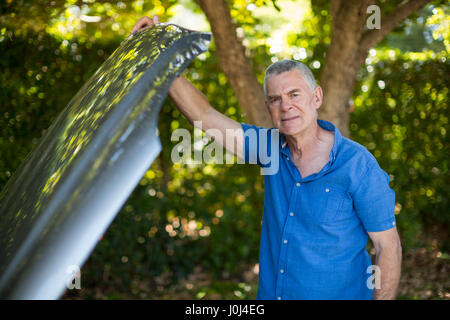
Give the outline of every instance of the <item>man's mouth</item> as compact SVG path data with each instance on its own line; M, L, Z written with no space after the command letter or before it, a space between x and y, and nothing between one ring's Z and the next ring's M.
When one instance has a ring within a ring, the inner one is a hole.
M287 118L281 120L284 122L291 121L296 119L300 117L298 116L292 116L294 117L291 117Z

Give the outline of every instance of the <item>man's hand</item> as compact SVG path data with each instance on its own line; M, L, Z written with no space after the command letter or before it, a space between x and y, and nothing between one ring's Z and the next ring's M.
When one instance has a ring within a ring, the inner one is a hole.
M224 115L213 108L209 103L205 96L191 83L183 76L181 75L172 82L169 91L169 97L176 106L192 125L196 126L204 131L209 130L209 136L229 151L242 159L243 157L243 131L240 123ZM152 19L146 16L138 20L133 28L130 35L134 33L145 29L160 23L158 15Z
M138 21L135 25L131 31L130 35L138 31L140 31L150 27L153 25L159 24L160 23L159 18L156 14L153 18L153 19L146 16L138 20Z

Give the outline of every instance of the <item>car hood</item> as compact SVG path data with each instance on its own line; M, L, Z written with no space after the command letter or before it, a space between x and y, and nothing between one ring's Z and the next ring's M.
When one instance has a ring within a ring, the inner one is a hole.
M80 268L133 190L161 150L161 145L158 135L158 115L171 83L196 56L207 50L211 34L195 32L170 24L160 24L137 33L122 43L93 75L72 99L10 179L0 195L0 299L57 299L63 294L67 283L72 281L71 273L74 267Z

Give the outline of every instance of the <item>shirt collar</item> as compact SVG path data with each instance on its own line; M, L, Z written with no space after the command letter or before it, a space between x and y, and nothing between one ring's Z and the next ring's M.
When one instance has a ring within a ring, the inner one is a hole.
M334 141L332 149L330 153L330 162L332 163L335 161L337 154L339 148L342 141L342 136L338 128L332 123L326 120L318 119L317 118L317 122L320 127L328 131L330 131L334 132ZM285 136L283 135L285 134L280 134L280 146L281 146L280 150L284 155L288 156L290 153Z

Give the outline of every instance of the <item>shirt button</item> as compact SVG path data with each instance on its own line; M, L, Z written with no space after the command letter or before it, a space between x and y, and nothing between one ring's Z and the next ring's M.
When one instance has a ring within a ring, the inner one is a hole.
M297 181L296 186L298 186L299 188L300 184L299 181L298 183Z
M277 300L281 300L281 297L277 297Z
M281 269L280 272L281 273L283 274L284 273L284 269Z
M286 244L289 242L286 240L283 241L285 245Z
M287 161L289 161L289 157L286 157Z
M328 192L330 191L329 188L326 188L325 191Z
M290 212L290 216L294 216L294 213L292 212Z

